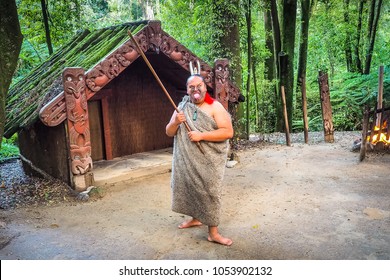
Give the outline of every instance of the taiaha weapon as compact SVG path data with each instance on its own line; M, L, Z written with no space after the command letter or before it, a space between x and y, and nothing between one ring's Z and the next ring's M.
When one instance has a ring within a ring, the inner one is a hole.
M178 114L180 111L173 100L163 84L152 66L144 53L136 40L133 36L130 30L128 30L128 34L133 42L137 49L137 52L140 54L152 73L156 79L158 83L169 100L175 109ZM200 143L201 142L195 142L200 151L204 154L205 154L205 152L203 148ZM192 131L187 122L185 122L187 121L183 122L188 132Z

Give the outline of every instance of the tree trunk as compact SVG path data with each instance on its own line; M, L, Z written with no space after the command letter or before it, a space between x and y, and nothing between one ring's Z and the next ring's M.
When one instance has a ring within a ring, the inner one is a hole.
M260 115L259 117L260 107L259 94L257 86L256 69L256 62L255 57L252 62L252 72L254 88L255 97L256 105L256 124L258 128L257 131L261 127L260 124Z
M380 14L382 4L382 0L372 0L372 4L370 10L368 32L368 38L367 38L369 42L367 51L366 56L365 65L363 74L369 74L371 65L373 49L374 49L375 40Z
M277 23L273 23L273 17L271 13L271 2L265 1L264 19L265 39L265 43L266 49L270 51L271 55L265 59L264 64L265 69L264 74L264 79L270 82L270 84L276 79L277 75L277 58L276 49L274 45L274 37L279 43L280 48L280 33L278 39L276 37L273 31L273 24L279 33L280 31L277 26L279 27L277 15L276 18ZM277 85L274 85L272 90L270 87L271 94L273 93L271 101L273 105L273 110L277 111L278 107L279 100L278 95ZM274 116L269 124L269 128L270 127L276 128L276 120ZM262 120L258 115L258 120L257 122L259 127L262 127ZM264 110L268 111L268 107L263 106L263 116L267 113ZM253 66L254 68L257 62L253 61ZM260 104L258 104L258 110L260 113ZM263 103L266 97L261 99ZM265 88L262 92L268 91ZM269 112L267 115L270 115ZM270 114L275 115L277 114Z
M264 12L264 18L265 40L265 45L266 49L270 51L271 55L272 56L266 57L264 63L265 67L264 78L269 81L271 81L276 78L275 77L275 64L276 66L275 51L273 42L272 31L272 21L271 12L269 8L266 8Z
M292 127L293 106L294 82L294 56L295 38L296 22L297 4L297 0L283 0L282 25L282 50L287 54L288 58L287 64L286 75L281 78L281 85L284 85L286 100L287 111L289 123L289 127Z
M299 50L298 66L297 81L297 92L302 92L302 106L304 127L305 137L305 143L309 142L308 141L308 126L307 119L306 96L305 88L306 80L305 82L306 77L307 55L308 48L309 30L309 23L313 7L314 7L314 0L311 5L311 0L301 0L301 32Z
M42 13L43 17L44 28L45 28L46 41L48 48L49 55L51 55L53 53L53 49L51 40L49 24L48 19L48 13L47 9L46 0L41 0Z
M4 138L3 137L5 122L5 105L7 93L13 77L17 64L18 58L21 48L23 37L21 33L17 10L16 1L14 0L1 0L0 3L0 45L0 51L1 55L0 60L0 139ZM0 142L0 148L1 146L1 140Z
M278 59L278 55L281 51L281 33L279 20L277 6L276 0L271 0L270 3L270 12L272 25L273 35L274 56L275 61L274 61L276 68L276 77L279 77Z
M242 74L240 51L239 22L240 11L239 0L225 0L216 2L214 1L210 2L214 17L212 20L212 26L215 31L212 36L210 52L211 50L211 57L220 58L225 58L229 59L230 71L232 80L239 88L242 83L241 72ZM234 131L233 143L245 133L244 127L240 121L244 116L244 110L242 104L229 104L229 110L232 115Z
M353 72L352 68L352 61L351 38L351 32L349 27L350 25L349 10L349 6L350 0L344 0L344 7L343 5L344 13L344 23L346 24L347 28L346 34L345 37L345 46L344 46L346 61L347 67L347 71L349 72Z
M245 9L245 13L247 32L247 70L247 75L246 90L247 94L246 99L246 138L249 139L250 131L250 96L251 74L252 66L251 68L252 62L252 43L251 24L252 26L251 19L251 0L247 0Z
M362 28L363 12L364 5L366 1L367 0L360 0L359 2L358 13L358 17L357 30L355 38L354 55L353 59L355 71L359 72L357 73L362 73L362 65L360 57L360 44Z
M297 79L297 93L302 85L302 78L306 76L307 56L308 47L309 31L309 23L311 11L310 8L310 0L301 0L301 32L299 46L298 68Z
M280 74L279 63L278 58L281 51L281 33L278 14L277 5L276 0L270 0L270 10L272 25L273 35L274 57L274 62L276 71L275 72L276 78L280 79ZM275 131L281 131L283 128L283 112L280 95L280 89L279 85L276 85L275 96L275 109L276 113L275 126Z

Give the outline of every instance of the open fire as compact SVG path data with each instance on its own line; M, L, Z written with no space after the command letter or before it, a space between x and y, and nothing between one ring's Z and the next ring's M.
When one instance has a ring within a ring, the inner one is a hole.
M383 126L374 126L372 133L368 136L367 137L367 142L368 142L374 145L380 142L384 143L386 146L390 145L390 137L389 128L387 120L385 120L382 125Z

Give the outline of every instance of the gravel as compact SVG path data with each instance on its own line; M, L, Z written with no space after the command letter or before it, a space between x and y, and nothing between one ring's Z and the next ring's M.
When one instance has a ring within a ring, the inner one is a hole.
M258 148L265 147L268 145L286 145L286 133L275 132L277 133L263 134L254 134L249 137L249 140L239 140L235 148L239 150L243 150L249 148ZM361 139L361 132L355 131L344 131L340 132L334 132L334 143L336 143L340 146L347 149L352 149L354 142ZM324 132L308 132L308 145L313 145L321 143L324 143ZM302 144L306 144L305 143L303 131L302 133L290 133L290 140L291 146Z
M11 159L0 164L0 209L9 209L27 206L46 206L55 205L61 203L77 201L74 193L68 185L58 180L52 180L29 176L23 171L21 159ZM284 133L273 133L271 134L258 134L250 136L249 140L239 140L235 145L236 151L254 148L265 148L269 145L286 145L286 137ZM355 140L360 138L361 132L335 132L335 142L348 149L352 148L353 141L351 139ZM316 144L325 142L323 132L310 132L308 145ZM299 144L304 144L304 133L291 133L290 138L292 146Z
M22 167L21 159L12 159L0 164L0 209L9 209L24 206L52 205L69 201L74 200L74 196L73 196L69 186L58 180L51 180L35 177L31 177L26 174Z

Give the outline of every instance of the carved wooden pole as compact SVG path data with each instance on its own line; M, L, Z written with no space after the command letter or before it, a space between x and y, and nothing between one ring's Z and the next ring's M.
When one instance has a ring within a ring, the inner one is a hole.
M73 186L76 191L84 191L92 182L90 174L87 174L92 168L90 133L88 111L85 83L85 71L81 68L65 68L62 75L66 105L68 136L70 151L70 159Z
M229 78L229 63L228 59L217 59L214 63L214 68L215 76L214 74L215 80L214 78L215 90L215 99L221 103L227 111L228 110L229 92L229 86L228 82Z
M319 75L318 79L320 90L320 94L322 113L324 130L324 134L325 142L333 143L334 141L334 130L332 116L332 111L330 99L330 94L328 82L328 76L327 74L322 72L323 71L319 71Z

